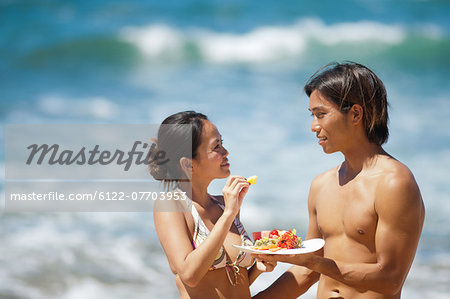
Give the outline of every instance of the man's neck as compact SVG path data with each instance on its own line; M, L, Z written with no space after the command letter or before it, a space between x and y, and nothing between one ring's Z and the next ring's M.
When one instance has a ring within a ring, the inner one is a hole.
M361 171L372 168L375 164L377 160L380 155L387 155L387 154L380 145L368 142L363 142L342 154L345 156L345 160L342 164L339 170L339 177L342 184L345 184L355 178Z

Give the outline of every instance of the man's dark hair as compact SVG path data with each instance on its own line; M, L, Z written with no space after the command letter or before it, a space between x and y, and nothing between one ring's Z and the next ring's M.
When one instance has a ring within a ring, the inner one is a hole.
M352 62L345 63L332 63L325 66L318 70L308 81L304 89L309 98L313 90L317 90L329 100L337 104L341 112L347 113L354 104L359 104L363 109L363 120L369 142L381 145L387 141L389 135L388 126L388 105L385 87L382 81L368 68L360 64Z

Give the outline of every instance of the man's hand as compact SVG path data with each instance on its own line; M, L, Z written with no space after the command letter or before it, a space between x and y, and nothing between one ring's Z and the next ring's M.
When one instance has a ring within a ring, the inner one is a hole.
M301 266L305 266L310 263L312 259L315 255L315 253L309 253L305 254L290 255L278 254L252 254L253 257L257 258L257 260L271 263L282 262L293 264Z

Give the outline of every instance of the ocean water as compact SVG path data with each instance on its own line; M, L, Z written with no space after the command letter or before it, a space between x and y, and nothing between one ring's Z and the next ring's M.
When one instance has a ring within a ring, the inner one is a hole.
M310 182L317 174L334 166L342 160L341 154L324 155L310 130L311 117L307 109L308 99L302 92L303 85L314 71L328 62L348 60L360 62L372 68L386 84L390 103L390 137L385 149L412 170L421 189L427 212L421 241L403 292L403 298L450 298L450 87L450 4L446 1L282 1L137 1L24 1L6 0L0 2L0 120L1 125L16 123L160 123L168 114L190 109L204 112L218 127L230 152L231 172L247 176L257 174L260 180L246 198L241 214L247 231L277 227L296 228L301 236L307 229L306 199ZM3 213L0 218L0 298L178 298L173 278L155 232L151 213ZM287 268L281 264L274 273L262 275L251 288L253 293L264 288ZM210 186L210 193L220 193L224 181L219 179ZM2 146L0 165L4 170L4 146ZM314 298L314 288L303 298ZM3 145L5 141L3 129L0 134Z

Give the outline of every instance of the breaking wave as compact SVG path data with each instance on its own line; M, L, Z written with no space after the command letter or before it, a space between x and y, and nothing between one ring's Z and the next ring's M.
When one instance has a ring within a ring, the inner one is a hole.
M120 30L119 35L120 39L136 46L143 56L150 61L185 61L194 60L212 63L254 63L281 60L287 58L303 56L317 47L328 48L339 46L368 44L366 45L377 45L369 48L371 53L383 51L387 48L391 48L409 44L408 40L412 38L420 38L425 39L429 42L437 44L445 37L441 29L434 25L424 25L418 28L407 28L402 25L389 25L372 21L348 22L328 25L319 19L313 18L307 18L288 26L263 26L244 33L215 32L207 29L197 28L182 30L163 24L153 24L142 27L126 27Z

